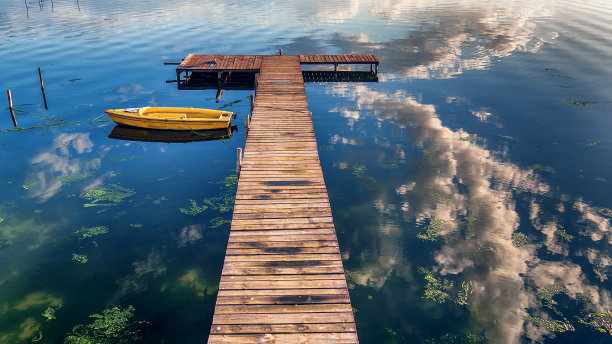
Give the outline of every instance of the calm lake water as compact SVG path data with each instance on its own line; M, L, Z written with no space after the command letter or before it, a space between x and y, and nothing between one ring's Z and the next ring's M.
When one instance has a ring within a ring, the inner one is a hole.
M117 306L133 310L132 327L145 343L203 343L209 332L229 230L235 186L235 148L245 146L241 120L249 110L249 91L226 91L217 105L214 91L182 91L164 81L175 77L173 66L164 66L163 61L179 61L190 53L276 54L281 47L285 54L374 53L380 60L379 83L309 83L307 91L361 343L602 343L611 341L612 307L612 134L612 4L608 1L382 1L180 1L0 0L0 90L11 89L21 131L13 131L5 96L0 117L0 343L62 343L75 326L94 322L89 316ZM183 143L125 141L107 137L115 125L104 116L103 109L149 105L224 108L238 113L238 131L229 139ZM44 109L36 67L42 67L49 109Z

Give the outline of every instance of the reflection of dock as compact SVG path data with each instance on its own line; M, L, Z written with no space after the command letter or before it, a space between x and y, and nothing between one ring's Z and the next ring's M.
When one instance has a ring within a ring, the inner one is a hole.
M314 130L305 92L303 72L300 66L305 56L247 56L210 58L217 55L190 55L177 70L177 78L186 73L185 85L199 68L218 74L221 84L226 74L230 79L233 67L239 72L255 73L254 86L256 93L239 178L230 235L209 339L209 343L252 343L265 342L288 343L358 343L355 324L328 198L318 155ZM378 60L371 55L358 55L349 62L327 54L330 63L372 63L371 74L377 73ZM322 63L322 58L312 63ZM192 72L184 72L188 66Z

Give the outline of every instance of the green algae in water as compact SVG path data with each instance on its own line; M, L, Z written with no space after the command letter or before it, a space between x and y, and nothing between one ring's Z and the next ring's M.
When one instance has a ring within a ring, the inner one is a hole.
M512 238L512 242L513 246L518 247L523 247L527 245L528 243L528 237L524 234L520 232L517 232L513 234Z
M85 193L80 195L80 197L91 202L84 204L84 207L111 206L116 205L121 202L125 199L134 195L136 193L131 189L125 188L117 184L114 184L95 189L90 190Z
M608 208L594 208L599 214L604 216L607 217L612 218L612 210Z
M560 316L561 314L556 307L558 304L554 299L555 295L567 294L568 290L564 287L558 284L553 284L540 289L535 295L537 300L545 307L551 310Z
M209 207L205 205L199 206L195 200L190 199L189 201L192 207L188 208L179 208L180 212L188 215L195 216L201 213L207 209Z
M417 234L417 238L428 241L435 241L439 238L439 234L443 229L441 225L447 221L440 219L436 218L432 218L426 229L425 233L421 233Z
M578 97L574 97L567 100L569 104L573 105L584 106L591 104L595 104L599 102L597 101L585 100L581 99Z
M579 320L580 323L592 328L600 332L605 333L612 335L612 311L608 311L605 313L590 313Z
M109 309L105 309L101 314L94 314L89 317L95 319L91 324L83 324L75 326L65 339L63 344L121 344L134 343L140 339L138 326L147 322L134 322L132 318L134 314L134 309L131 305L125 308L118 306Z
M104 226L95 226L97 227L81 228L81 229L74 232L72 233L79 237L79 240L83 240L92 237L100 235L107 234L109 230L108 231L108 227Z
M55 319L56 319L55 312L58 310L63 306L61 305L60 305L56 307L51 306L47 307L43 313L41 315L48 321Z
M141 224L130 224L129 227L132 228L138 229L142 228L143 225Z
M231 223L231 220L222 218L223 217L217 217L210 220L210 228L217 228L225 224L227 224Z
M227 187L231 187L237 184L238 178L239 177L235 174L234 174L224 178L223 180L216 182L219 184L223 184Z
M161 202L167 200L165 196L164 196L160 197L160 198L153 201L151 202L154 204L161 204Z
M488 339L484 336L480 336L475 334L469 333L465 333L460 335L456 335L448 333L444 335L438 339L429 339L424 341L423 344L484 344L488 343Z
M82 174L76 174L69 176L58 176L57 179L59 181L63 184L70 184L74 182L80 181L92 176L92 174L90 173L84 173Z
M1 224L4 220L4 218L0 218L0 222Z
M76 262L84 264L88 262L88 258L87 255L75 254L74 252L72 255L72 260Z
M599 144L601 142L598 140L594 140L596 141L592 141L586 144L587 147L592 147Z
M565 230L561 229L560 229L555 232L555 233L559 235L565 240L568 242L570 242L572 241L574 237L571 235L566 233Z
M427 283L425 289L424 298L427 298L437 303L442 304L451 301L458 305L462 306L469 305L469 296L472 292L472 281L463 281L459 290L455 289L455 283L449 280L434 276L434 274L424 268L419 268L419 271L425 275L424 277Z
M365 175L366 169L365 165L356 164L353 168L352 174L358 178L363 178Z
M460 140L463 141L469 142L473 143L481 140L482 139L475 134L474 135L470 135L466 137L461 137Z
M23 189L28 190L32 187L38 184L40 182L38 181L30 181L23 185L22 186Z
M563 333L561 332L575 331L574 327L568 322L564 322L559 320L547 320L543 318L539 317L532 317L527 315L523 315L523 320L531 322L535 324L540 327L544 327L551 332L558 332Z

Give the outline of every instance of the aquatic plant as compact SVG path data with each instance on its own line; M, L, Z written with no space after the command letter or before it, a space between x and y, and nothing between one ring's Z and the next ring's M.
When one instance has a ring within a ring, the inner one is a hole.
M573 105L584 106L591 104L595 104L599 102L595 101L585 100L578 98L580 97L574 97L567 100L569 104Z
M446 221L438 218L435 218L431 219L426 229L425 233L419 233L417 234L417 238L424 240L431 241L435 241L439 238L439 233L443 230L442 226Z
M554 173L555 171L555 169L553 167L549 166L545 166L538 164L536 164L532 166L533 169L538 171L543 172Z
M596 141L592 141L586 144L587 147L592 147L600 143L600 141L598 140L594 140Z
M432 273L423 268L419 268L420 271L426 275L424 277L427 282L425 289L424 297L441 304L446 302L451 297L447 291L452 290L454 283L445 279L436 278Z
M30 181L23 185L22 186L23 189L27 190L36 185L40 182L38 181Z
M195 216L201 213L207 209L209 207L205 205L199 206L195 200L190 199L191 207L189 208L179 208L180 212L185 214Z
M612 312L608 311L605 313L590 313L579 320L580 323L588 326L598 331L603 333L607 333L612 336Z
M216 182L219 184L223 184L227 187L231 187L237 184L238 178L239 177L235 174L233 174L231 175L226 177L220 181Z
M130 228L134 228L138 229L142 228L143 225L141 224L130 224L129 226Z
M366 170L366 169L365 165L357 164L354 166L353 167L352 174L358 178L363 178L365 174Z
M465 281L463 282L462 283L461 288L458 292L455 301L458 305L467 305L469 304L468 300L469 296L472 292L472 282L470 281Z
M123 344L136 342L140 338L138 326L147 322L134 322L132 318L134 314L134 309L131 305L125 308L118 306L108 309L103 310L102 314L94 314L89 317L95 319L91 324L83 324L75 326L65 339L63 344Z
M87 255L83 255L74 253L72 255L72 260L76 262L78 262L84 264L88 262L88 258Z
M465 141L473 143L481 140L482 139L475 134L473 135L469 135L466 137L461 137L460 139L461 141Z
M97 227L92 227L86 228L84 227L72 233L79 237L79 240L83 240L92 237L105 234L108 233L108 227L104 226L95 226Z
M57 179L59 181L63 184L68 184L82 180L83 180L93 175L90 173L83 173L81 174L76 174L69 176L58 176Z
M56 307L51 306L47 307L43 313L41 315L48 321L55 319L56 319L55 312L58 310L63 306L61 305L60 305Z
M547 320L540 317L532 317L527 315L523 315L523 320L531 322L539 326L543 326L548 330L552 332L562 332L573 331L575 330L571 323L557 320Z
M537 300L545 307L551 310L557 314L561 316L563 315L558 311L556 307L558 304L554 299L555 295L567 294L568 292L567 288L563 287L562 285L556 284L551 285L547 286L538 290L535 295Z
M612 218L612 210L608 208L594 208L599 214L604 216L607 217Z
M134 195L136 193L131 189L125 188L117 184L113 184L96 189L89 190L85 193L79 196L91 202L84 204L84 207L107 206L112 206L117 204L121 202L125 199Z
M571 242L573 240L573 236L569 234L566 233L565 230L561 229L558 229L555 233L559 235L564 239L569 242Z
M433 339L425 340L422 344L484 344L488 343L487 337L469 333L465 333L460 335L456 335L448 333L444 335L438 339Z
M210 220L210 224L209 228L216 228L222 226L222 225L231 223L231 220L222 218L223 217L217 217Z
M4 220L4 218L0 218L0 222L1 224Z
M63 120L59 120L58 122L41 125L36 126L24 127L12 128L8 129L0 130L0 134L5 133L21 131L35 129L47 127L59 126L62 125L67 124L70 122Z
M161 204L161 202L167 200L165 196L161 196L160 198L153 201L151 202L154 204Z
M528 237L524 234L520 232L515 232L512 237L512 242L513 246L518 247L523 247L527 245L528 243Z

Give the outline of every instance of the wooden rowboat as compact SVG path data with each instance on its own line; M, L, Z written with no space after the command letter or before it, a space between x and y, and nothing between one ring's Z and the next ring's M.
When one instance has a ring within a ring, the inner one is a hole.
M229 127L233 113L226 111L206 109L175 107L143 107L139 108L114 109L105 110L105 113L115 122L119 124L142 128L154 129L177 130L197 130L220 129Z

